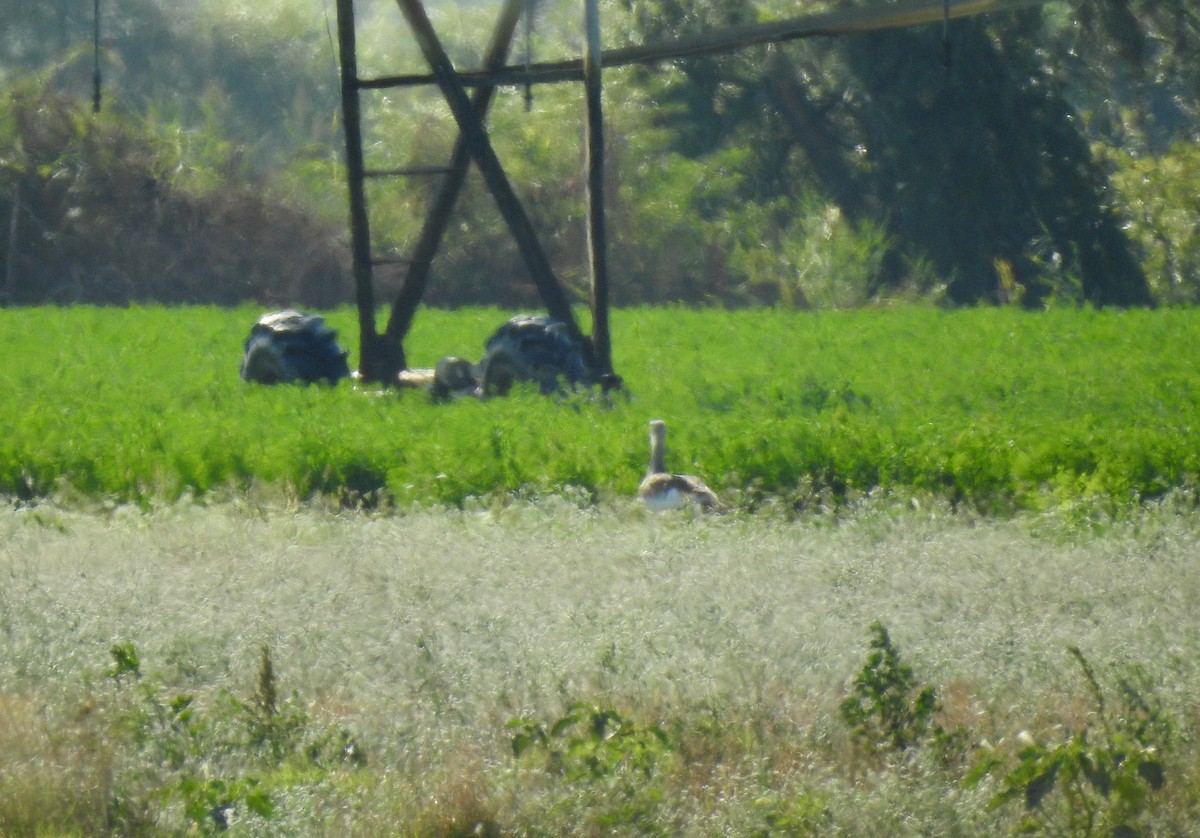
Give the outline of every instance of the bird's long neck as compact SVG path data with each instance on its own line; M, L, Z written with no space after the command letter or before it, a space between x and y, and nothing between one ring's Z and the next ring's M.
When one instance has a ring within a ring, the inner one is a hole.
M648 469L648 473L653 474L666 473L665 462L665 429L656 429L651 432L651 455Z

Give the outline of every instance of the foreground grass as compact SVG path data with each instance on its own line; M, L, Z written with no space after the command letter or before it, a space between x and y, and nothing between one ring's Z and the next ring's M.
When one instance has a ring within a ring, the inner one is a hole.
M1200 522L1188 497L1082 527L1060 514L977 519L936 504L916 509L879 500L800 520L764 515L715 518L653 517L625 503L578 506L564 500L384 516L295 508L250 493L233 504L87 513L40 504L0 511L0 634L0 835L175 834L230 825L235 834L306 835L1002 835L1019 825L1022 805L991 806L1001 778L963 782L984 754L1016 759L1020 740L1048 747L1082 730L1099 740L1101 709L1067 647L1077 646L1094 668L1112 717L1121 712L1122 678L1145 701L1133 715L1152 721L1166 782L1128 822L1150 835L1188 835L1200 824L1196 695L1200 694L1200 585L1194 572ZM868 625L885 624L918 681L937 689L939 726L954 735L894 752L863 745L840 718L839 706L867 655ZM580 705L622 720L615 755L585 733L513 756L514 733L563 720Z
M23 498L98 499L142 504L274 484L302 499L325 494L353 504L456 506L481 496L581 494L593 501L631 494L645 466L647 419L662 417L671 425L670 465L697 470L730 499L749 508L777 502L802 509L841 503L872 491L945 499L988 511L1121 505L1195 486L1200 471L1200 372L1189 349L1200 344L1200 312L1187 310L1121 312L1065 309L1037 313L992 309L948 312L921 308L843 312L627 310L613 313L615 361L630 394L609 406L583 397L556 401L525 392L508 399L436 405L420 394L367 394L352 389L247 387L236 378L241 344L258 310L136 308L125 310L73 309L0 310L6 353L1 369L0 493ZM444 354L479 358L484 339L509 313L492 310L426 311L418 319L408 347L414 364L430 366ZM353 311L331 313L348 347L355 348Z

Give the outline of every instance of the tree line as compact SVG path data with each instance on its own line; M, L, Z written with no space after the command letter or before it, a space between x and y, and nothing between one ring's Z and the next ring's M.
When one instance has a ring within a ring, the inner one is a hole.
M1190 0L1101 0L1041 6L929 26L766 47L605 72L611 265L614 302L848 306L905 295L959 304L1010 303L1039 307L1057 299L1118 306L1195 303L1200 282L1200 14ZM351 301L335 55L325 10L293 0L259 4L253 14L226 0L195 4L136 0L106 9L99 57L106 102L101 114L91 114L91 10L76 3L0 1L6 24L0 43L0 259L3 303L162 301L330 306ZM571 85L500 95L490 117L493 143L530 212L556 274L582 299L586 291L581 94ZM458 201L454 228L435 261L429 303L537 306L537 295L486 189L476 178ZM364 94L369 163L377 167L444 164L455 132L444 106L431 90ZM606 37L615 43L661 40L797 11L730 0L613 0L604 6ZM369 196L377 252L402 255L410 248L436 181L416 178L372 186ZM389 3L362 3L363 59L369 73L422 69ZM430 7L457 63L473 68L497 8L441 3ZM557 58L577 52L578 11L573 4L541 4L527 43L531 54ZM399 267L378 277L384 300L400 280Z

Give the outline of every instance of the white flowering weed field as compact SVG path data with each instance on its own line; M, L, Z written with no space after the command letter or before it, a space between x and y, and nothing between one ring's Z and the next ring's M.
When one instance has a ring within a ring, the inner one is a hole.
M1117 519L1078 520L1049 512L999 519L880 499L817 515L654 516L629 503L579 505L562 499L383 515L246 497L237 502L75 510L49 504L7 506L0 514L0 835L152 835L221 832L251 835L1003 835L1034 817L1045 834L1083 834L1080 818L1160 835L1187 835L1200 821L1197 796L1200 609L1200 520L1189 497L1173 497ZM1078 744L1084 733L1093 770L1112 774L1106 796L1074 762L1039 771ZM857 694L865 711L853 727L843 705ZM912 699L931 688L937 705L924 715ZM908 708L889 717L871 696ZM1136 757L1141 774L1119 771ZM901 748L886 737L912 734Z

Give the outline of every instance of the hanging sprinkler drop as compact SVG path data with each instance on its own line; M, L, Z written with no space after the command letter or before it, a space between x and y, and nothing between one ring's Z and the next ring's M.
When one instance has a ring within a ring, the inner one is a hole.
M531 70L533 55L534 16L536 0L527 0L524 19L524 67L527 74L525 86L525 112L531 112L533 103L532 82L528 75Z
M101 109L101 81L100 58L100 34L101 30L100 15L100 0L94 0L93 51L94 55L93 72L93 113L99 113Z
M950 36L950 0L944 0L943 7L943 30L942 34L943 54L943 63L946 73L950 74L952 63L952 46Z

